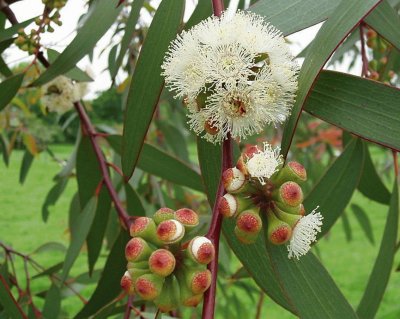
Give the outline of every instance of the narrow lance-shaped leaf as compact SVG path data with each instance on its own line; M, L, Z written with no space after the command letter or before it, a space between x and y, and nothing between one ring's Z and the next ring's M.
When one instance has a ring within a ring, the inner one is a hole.
M13 97L17 94L18 91L21 86L24 76L24 74L19 74L14 76L13 76L4 80L0 83L0 111L4 109L11 101Z
M171 40L175 37L181 22L184 9L184 0L164 0L161 3L153 19L141 50L139 58L137 62L129 91L125 113L122 155L122 166L124 174L129 177L131 176L138 160L142 145L158 101L163 85L163 79L161 75L161 65L166 51Z
M399 109L400 90L396 88L374 81L342 73L330 71L323 71L317 81L304 108L310 114L341 128L372 142L394 149L400 150L400 107ZM364 92L368 92L367 96Z
M398 181L395 180L386 224L379 251L378 256L376 260L363 296L357 309L358 318L369 319L374 319L386 289L393 266L395 251L396 253L396 244L398 228L398 218L400 210L399 201Z
M22 184L24 183L28 173L33 161L34 157L28 150L25 150L23 158L21 164L19 179L20 184Z
M35 17L25 21L12 26L6 29L0 31L0 42L12 38L21 28L23 29L34 21L35 21L36 17Z
M375 241L374 238L372 226L367 214L365 212L361 207L355 204L352 204L351 206L354 214L359 223L361 227L371 244L374 244Z
M47 195L45 200L42 206L42 218L44 222L46 222L50 214L49 207L55 205L55 204L65 189L66 186L68 182L68 178L63 178L56 182L56 183L51 189Z
M76 66L79 61L92 50L100 39L109 29L117 17L122 7L116 7L117 2L114 0L96 0L93 1L85 18L83 26L78 31L76 36L63 52L59 56L54 62L33 84L37 86L42 85L50 81L59 75L67 72Z
M61 293L60 289L57 285L53 283L48 291L47 290L45 302L43 309L43 314L44 318L57 318L61 309Z
M326 62L337 47L360 21L365 16L382 0L365 0L361 2L357 0L342 0L335 10L330 16L328 20L323 24L307 53L299 75L299 86L295 104L292 110L290 117L286 123L282 140L282 154L287 155L297 123L303 107L303 105L314 82L320 71Z

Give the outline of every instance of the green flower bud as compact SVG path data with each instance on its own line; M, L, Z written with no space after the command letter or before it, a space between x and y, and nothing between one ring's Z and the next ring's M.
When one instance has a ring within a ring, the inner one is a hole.
M279 189L275 189L272 193L273 200L274 199L282 203L289 206L295 207L301 204L303 200L303 194L302 190L298 184L294 182L289 181L282 184Z
M278 186L282 184L287 181L292 181L297 183L301 183L306 181L307 177L307 174L305 169L304 166L297 162L291 161L286 164L278 173L272 176L272 181L275 186Z
M210 287L211 283L211 272L207 269L202 270L194 269L185 269L184 275L186 280L186 284L189 288L193 294L201 294L203 293Z
M162 207L154 213L153 218L154 221L157 225L163 221L167 220L175 218L174 217L174 210L171 209L166 207Z
M290 225L291 228L295 228L294 227L301 218L302 216L300 215L290 214L280 209L275 205L274 207L273 205L273 211L276 217L280 220Z
M235 235L240 242L244 244L251 244L255 243L259 235L259 233L251 233L245 232L238 228L238 226L235 226L234 231Z
M286 243L291 237L292 233L292 229L289 224L280 220L276 217L272 211L268 210L267 213L268 226L267 229L268 240L274 244L276 245L280 245Z
M175 309L179 307L180 301L180 288L179 283L175 276L171 275L166 278L161 293L154 301L158 308L163 312L168 312Z
M129 295L133 295L135 290L134 283L134 282L131 276L127 270L122 277L121 280L120 284L123 290L127 292Z
M214 246L210 240L208 238L200 236L195 236L189 243L187 250L187 254L191 259L197 263L203 264L207 264L213 260L215 256L215 250Z
M184 226L187 231L192 229L197 226L198 226L199 222L199 217L197 213L192 210L188 208L184 208L177 210L174 214L174 219L178 221Z
M150 270L154 273L160 276L164 277L168 276L173 272L175 268L176 262L174 255L169 251L165 249L158 249L152 253L148 261Z
M253 203L251 199L250 198L246 198L239 195L234 195L227 193L219 200L218 207L219 213L225 216L226 217L232 217L237 215L246 209L253 205Z
M131 226L130 229L130 233L132 237L140 237L151 243L155 244L156 245L160 245L162 244L158 238L157 239L156 230L156 225L153 220L153 219L146 217L138 217Z
M134 282L140 277L144 275L151 274L150 270L148 268L144 269L140 268L130 268L126 271L128 271L131 277Z
M281 210L287 213L296 215L300 215L304 214L304 208L303 204L299 204L298 206L290 206L283 203L279 202L272 201L271 204L275 206Z
M171 244L179 242L183 237L185 233L185 229L182 224L178 221L171 219L172 220L167 220L160 223L157 228L156 232L158 239L162 242L166 244Z
M144 300L153 300L159 296L161 292L164 282L164 277L159 276L154 274L146 274L139 277L138 278L135 282L135 290L140 297Z
M201 302L203 295L202 293L198 294L194 294L188 286L186 280L184 273L181 271L177 271L177 278L179 283L180 289L180 303L188 307L195 307Z
M228 193L236 194L238 193L242 193L248 190L247 185L248 181L246 180L245 176L240 170L235 167L233 168L229 168L223 172L222 179L224 186L224 187Z
M128 262L127 265L127 269L135 268L138 269L149 269L149 266L148 259L145 260L136 262Z
M127 260L131 262L138 261L142 261L147 259L151 254L153 250L152 250L146 242L146 241L141 238L137 237L130 239L125 248L125 256Z

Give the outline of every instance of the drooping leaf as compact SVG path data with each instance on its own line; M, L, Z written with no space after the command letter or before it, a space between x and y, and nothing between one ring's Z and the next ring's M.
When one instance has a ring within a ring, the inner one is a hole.
M341 219L343 224L343 229L345 233L346 239L348 242L352 240L352 232L349 220L348 219L347 215L345 212L341 215Z
M295 104L292 110L291 114L286 123L282 140L282 154L286 155L288 153L294 132L305 101L314 82L320 71L336 48L346 37L350 33L354 27L358 25L361 19L369 13L381 0L367 0L360 2L357 0L342 0L320 29L307 53L299 75L299 86Z
M121 230L121 231L111 250L103 270L102 275L94 292L87 304L83 308L75 317L75 319L82 318L86 318L92 315L115 298L121 291L120 280L126 268L126 261L124 252L124 248L129 238L129 236L125 230Z
M152 21L138 59L130 86L125 113L122 155L122 166L124 174L129 177L131 176L138 160L142 145L158 101L163 85L163 79L161 75L161 65L166 51L171 40L175 37L181 22L184 9L184 0L164 0L161 3Z
M81 207L84 207L89 200L95 195L95 192L102 178L102 176L97 158L92 146L90 140L88 136L83 136L77 152L76 162L76 166L78 187L80 202Z
M367 143L363 142L364 152L365 155L363 172L358 186L358 190L364 195L371 199L383 204L388 204L390 200L390 194L386 187L383 183L376 170L371 158Z
M25 315L12 294L6 281L3 277L4 276L0 275L0 306L1 304L9 317L14 318L27 318L27 316Z
M79 30L76 36L63 52L59 56L54 62L33 84L37 86L42 85L50 81L59 75L66 73L76 66L79 61L92 50L100 39L109 29L117 17L122 7L116 8L116 0L94 0L87 14L84 19L84 24Z
M42 218L44 222L46 222L50 214L49 207L55 205L55 204L65 189L66 186L68 182L68 178L65 178L58 180L54 186L51 189L47 195L45 200L42 206Z
M372 226L367 214L365 212L361 207L355 204L352 204L351 206L354 214L364 232L371 244L374 244L375 242L373 233Z
M358 318L369 319L375 318L378 309L386 289L393 266L395 251L396 253L396 246L398 227L398 216L400 211L399 200L398 182L395 180L386 224L379 251L378 256L376 260L363 296L357 309Z
M61 293L60 289L57 285L53 283L48 291L47 290L45 302L43 310L43 314L44 318L57 318L60 312L61 308Z
M398 101L400 97L400 90L378 82L342 73L329 71L323 71L317 81L304 108L310 114L352 133L370 141L395 149L400 150L400 110L398 107ZM385 129L381 128L383 124Z
M8 77L12 77L13 75L13 73L8 66L0 54L0 72L3 76Z
M36 18L37 17L35 17L25 21L12 26L6 29L0 31L0 42L7 40L11 38L22 28L24 28L33 22Z
M11 101L18 91L21 86L24 76L24 74L20 74L13 76L4 80L0 83L0 93L1 91L0 100L0 111L4 109Z
M128 19L126 23L124 35L121 41L119 53L117 58L116 58L114 67L111 73L111 78L114 79L122 63L124 57L132 39L139 16L141 7L143 6L144 0L136 0L132 2L130 12Z
M125 190L127 206L127 210L131 216L146 216L146 212L144 207L138 194L137 193L129 183L125 183Z
M318 210L324 217L322 231L319 235L319 238L328 232L343 212L351 198L353 193L357 186L362 172L364 155L361 141L355 139L348 144L343 152L333 163L324 174L305 198L304 205L307 213L319 206Z
M21 164L19 179L20 184L22 184L24 183L28 173L33 161L34 157L27 149L24 153L24 155Z
M81 249L86 239L93 221L96 210L97 203L98 199L94 197L90 199L75 222L76 227L66 254L61 277L63 282L67 278L70 270L73 264L78 256Z
M30 279L34 279L39 278L45 276L49 276L55 273L56 273L61 270L63 266L63 262L60 262L50 267L35 275Z
M98 197L98 202L93 222L87 237L88 262L89 268L89 273L92 274L95 264L100 254L107 225L111 210L111 199L107 187L103 184Z
M8 143L7 139L1 134L0 135L0 150L2 154L3 160L5 165L8 166L9 162L9 158Z
M58 251L64 253L65 253L67 249L66 248L63 243L55 242L51 241L53 242L48 242L40 246L33 251L32 254L39 254L45 252L54 251Z

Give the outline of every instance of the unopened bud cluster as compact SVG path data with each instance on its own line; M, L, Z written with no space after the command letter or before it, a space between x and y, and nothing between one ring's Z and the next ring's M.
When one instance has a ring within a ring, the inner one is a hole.
M121 280L121 287L130 294L136 293L144 300L152 300L162 312L167 312L181 305L192 307L197 306L201 301L204 293L209 287L211 283L211 273L205 266L214 259L215 252L214 247L210 240L205 237L197 236L193 238L188 242L183 243L183 238L200 223L197 213L185 207L176 211L168 208L161 208L154 214L153 218L143 217L137 218L130 228L130 233L133 238L126 244L125 255L128 262L127 269Z
M255 243L262 229L262 221L261 214L265 214L267 222L267 238L272 244L280 245L290 241L288 248L290 257L298 257L305 254L310 248L310 244L316 240L316 234L320 231L322 216L318 213L313 212L305 217L305 210L303 204L303 191L299 184L303 183L307 178L306 170L302 165L296 162L289 162L284 166L278 149L273 150L269 144L265 143L263 150L256 146L249 147L240 157L236 166L223 172L223 183L227 193L219 200L219 212L226 217L232 217L236 218L235 235L240 241L246 244Z
M18 31L18 36L14 42L20 49L29 53L30 54L36 54L40 47L40 39L41 33L48 32L54 32L54 25L62 26L59 10L66 5L67 0L41 0L46 6L47 10L42 17L35 18L35 23L38 27L38 29L33 29L27 34L23 28ZM54 8L56 10L53 12Z

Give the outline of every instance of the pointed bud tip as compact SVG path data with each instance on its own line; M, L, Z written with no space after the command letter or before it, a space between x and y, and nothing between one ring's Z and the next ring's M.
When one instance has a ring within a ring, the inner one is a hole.
M174 255L169 251L165 249L158 249L152 253L149 259L149 266L151 271L156 274L165 277L169 275L173 272L175 268L176 262Z

